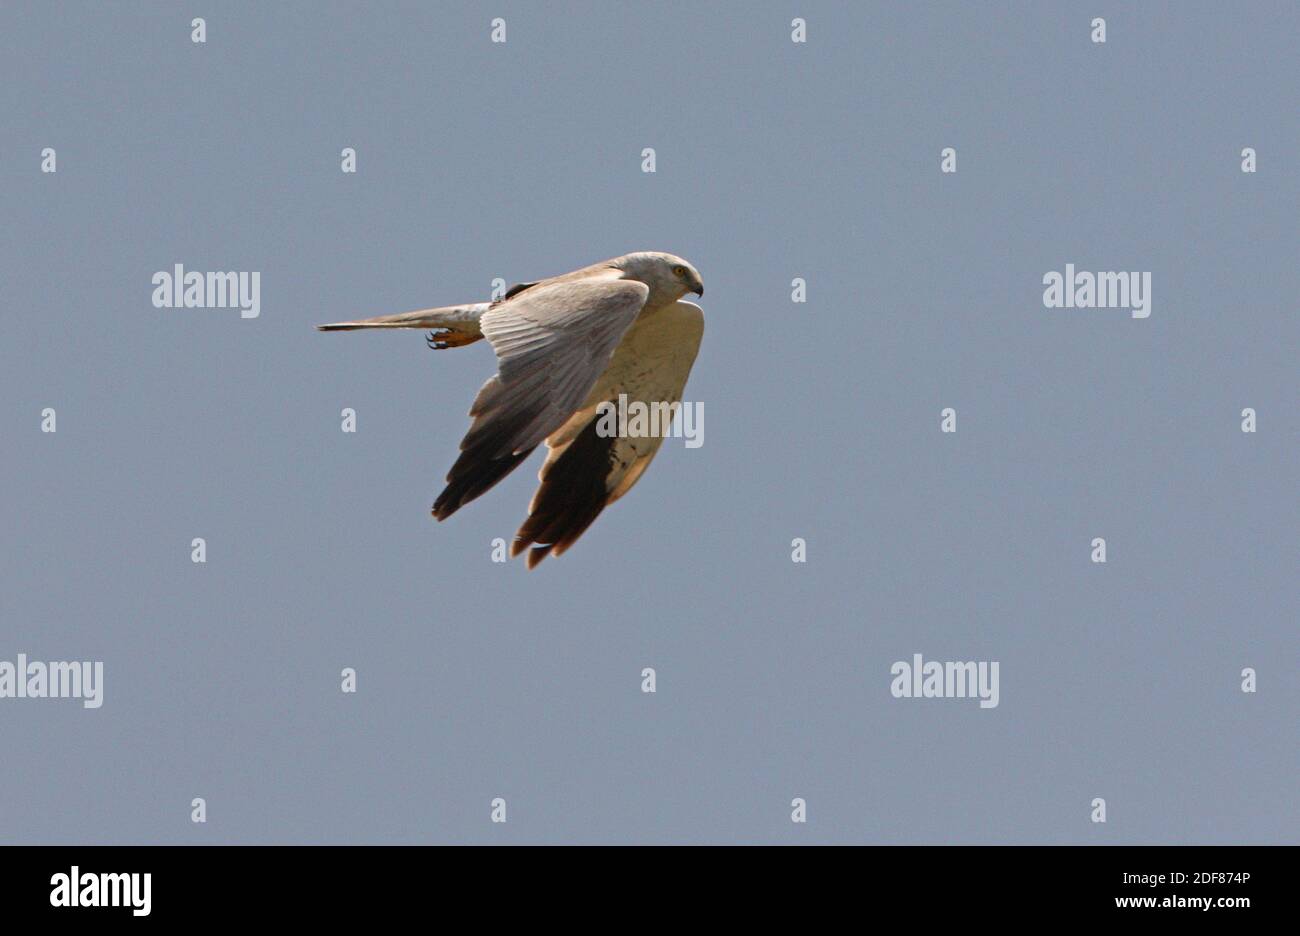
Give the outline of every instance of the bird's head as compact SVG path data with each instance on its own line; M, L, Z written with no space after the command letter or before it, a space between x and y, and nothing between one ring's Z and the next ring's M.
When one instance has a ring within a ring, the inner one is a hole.
M624 277L644 282L651 290L650 304L657 304L656 300L667 302L676 301L688 293L703 296L703 285L701 275L691 264L680 257L667 253L647 251L629 254L619 258L613 264L624 272Z

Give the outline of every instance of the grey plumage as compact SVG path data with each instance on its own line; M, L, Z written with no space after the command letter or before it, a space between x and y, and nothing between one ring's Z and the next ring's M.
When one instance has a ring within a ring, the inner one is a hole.
M529 569L546 556L563 554L605 508L634 485L663 438L602 438L595 430L596 407L625 393L629 399L677 403L698 349L703 317L698 307L678 300L687 292L703 293L700 275L688 262L669 254L641 251L548 279L512 287L501 301L452 306L322 326L320 330L350 330L370 328L429 328L432 347L456 347L486 338L496 354L499 371L483 384L469 412L473 420L431 513L440 521L493 487L545 440L550 453L538 476L542 482L513 546L514 555L528 548Z

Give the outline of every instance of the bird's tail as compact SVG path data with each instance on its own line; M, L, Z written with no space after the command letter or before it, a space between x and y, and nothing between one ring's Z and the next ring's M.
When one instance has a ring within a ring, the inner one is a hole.
M410 328L431 330L429 342L432 347L455 347L471 343L483 337L479 322L480 317L491 305L487 302L434 308L350 321L326 324L316 326L319 331L340 331L379 328Z

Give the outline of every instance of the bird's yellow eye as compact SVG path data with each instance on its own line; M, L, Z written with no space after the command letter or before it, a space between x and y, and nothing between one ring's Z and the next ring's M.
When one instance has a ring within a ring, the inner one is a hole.
M686 271L684 267L680 266L675 266L672 271L675 276L682 277L686 276Z

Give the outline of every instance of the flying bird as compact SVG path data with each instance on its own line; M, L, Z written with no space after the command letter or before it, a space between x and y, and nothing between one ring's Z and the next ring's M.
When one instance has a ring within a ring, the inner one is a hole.
M663 402L676 408L703 336L702 308L681 298L688 293L703 296L702 278L692 264L672 254L646 251L627 254L559 276L512 286L500 300L436 308L317 326L322 331L392 328L430 329L427 341L432 349L463 347L486 337L497 357L497 371L480 389L469 412L473 420L431 512L440 522L484 493L517 467L544 440L548 450L527 517L514 537L511 556L525 552L529 570L551 554L559 556L572 546L606 507L627 493L648 467L670 426L661 424L657 434L634 437L598 432L601 404L616 404L621 394L652 407Z

